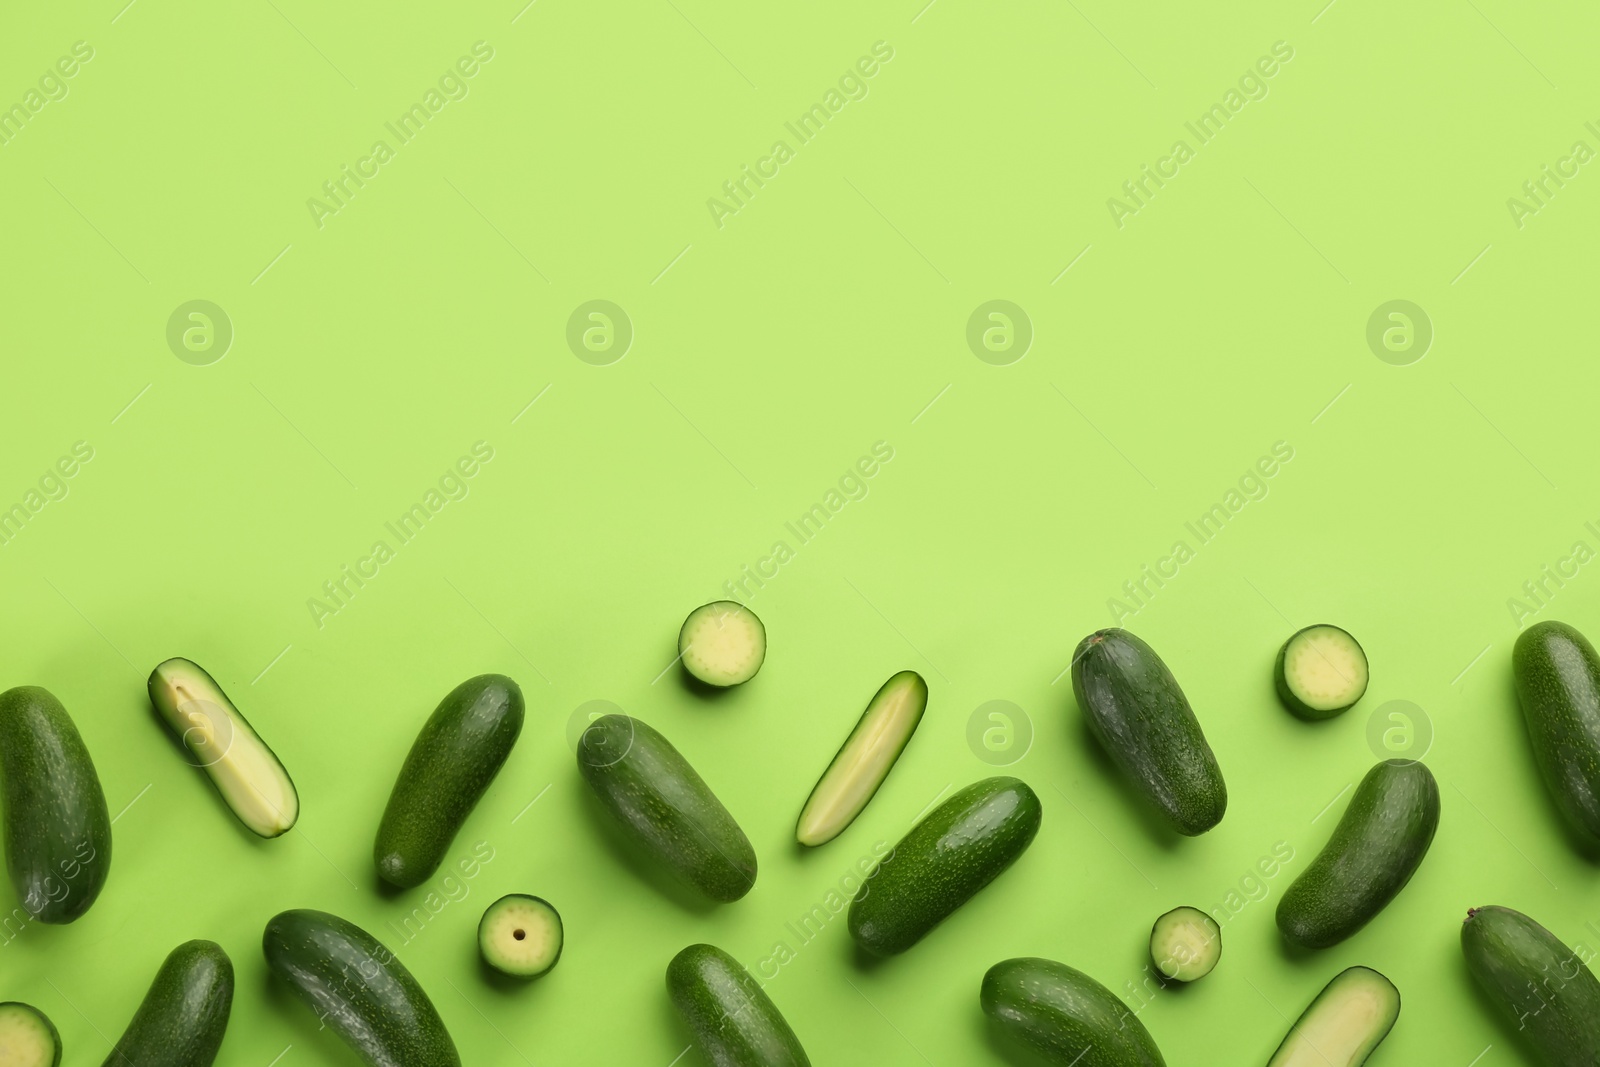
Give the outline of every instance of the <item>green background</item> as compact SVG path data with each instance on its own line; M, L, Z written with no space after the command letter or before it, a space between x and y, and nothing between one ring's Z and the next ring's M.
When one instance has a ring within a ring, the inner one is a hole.
M983 970L1013 954L1069 961L1125 996L1176 1064L1264 1063L1292 1019L1334 972L1359 962L1391 976L1406 1007L1374 1063L1525 1063L1472 987L1455 946L1466 908L1496 902L1528 911L1567 941L1600 946L1600 873L1569 846L1536 775L1511 687L1512 597L1594 534L1592 300L1598 178L1584 168L1519 227L1506 200L1595 134L1594 12L1483 0L1228 5L820 3L767 10L707 0L327 9L297 0L247 0L212 8L110 3L12 6L0 18L0 102L20 101L78 40L94 55L0 150L4 390L0 507L20 502L79 440L94 457L0 549L0 683L48 686L77 719L117 817L113 873L96 908L70 928L28 927L0 945L0 998L32 1001L59 1024L71 1063L97 1063L123 1028L165 952L189 937L217 939L235 959L239 988L220 1064L349 1065L355 1060L264 972L259 931L280 908L323 907L378 933L422 981L471 1064L671 1063L688 1044L662 989L665 962L687 943L713 941L756 971L782 941L793 954L766 986L819 1064L997 1063L976 998ZM1063 671L1078 639L1113 620L1108 601L1184 539L1194 555L1123 623L1158 648L1186 689L1229 780L1229 816L1203 839L1175 841L1155 831L1085 738ZM805 944L788 927L945 791L992 773L1021 775L1044 800L1042 833L1019 865L906 956L858 967L840 916ZM659 891L602 836L567 740L575 709L605 699L661 728L711 783L756 844L761 878L747 899L712 911ZM486 670L517 677L530 707L521 743L455 844L494 855L409 942L394 928L427 894L377 892L370 843L395 773L423 718L454 684ZM1374 761L1373 721L1400 753L1425 754L1442 783L1443 823L1429 859L1397 902L1350 942L1305 959L1282 950L1272 909L1327 838L1350 787ZM161 731L143 696L149 668L175 654L206 665L287 763L304 801L300 824L280 841L249 837ZM791 839L797 809L875 687L905 666L928 677L930 710L904 758L866 813L835 843L801 855ZM768 661L752 684L707 700L670 669L679 621L784 540L795 553L751 600L771 635ZM1339 721L1308 727L1275 705L1270 661L1291 629L1325 620L1353 630L1374 664L1368 696ZM504 990L478 971L473 933L484 906L511 890L549 897L568 925L562 964L533 987ZM1148 924L1173 905L1227 906L1223 964L1198 987L1140 997ZM494 57L320 229L306 204L481 40ZM1392 366L1367 346L1368 317L1395 298L1425 308L1435 336L1421 361ZM621 361L593 366L568 348L568 317L594 298L619 304L635 334ZM223 359L193 366L167 346L168 317L196 298L221 306L235 334ZM994 298L1022 307L1034 334L1021 360L994 366L968 348L968 317ZM894 457L804 546L785 530L881 440ZM481 440L494 457L404 546L385 531ZM967 742L975 708L1010 700L1032 746L1002 772ZM1281 440L1294 454L1206 545L1185 530ZM881 40L894 53L808 144L785 130ZM1205 146L1185 130L1282 40L1294 54ZM1106 202L1182 138L1195 157L1119 228ZM1585 564L1532 614L1600 632L1600 578ZM720 228L706 202L782 138L794 156ZM307 602L383 539L395 557L320 626ZM1281 841L1295 858L1269 880L1250 875Z

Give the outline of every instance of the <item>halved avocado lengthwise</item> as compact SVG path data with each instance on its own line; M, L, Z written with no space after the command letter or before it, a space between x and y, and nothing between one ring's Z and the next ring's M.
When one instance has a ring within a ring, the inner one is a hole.
M399 773L381 821L374 847L374 859L380 877L399 888L416 887L433 875L442 862L461 827L500 770L518 739L524 720L524 699L518 684L503 675L486 674L466 680L446 695L421 729Z
M233 813L249 830L265 838L277 837L291 829L299 815L299 802L296 788L281 762L207 671L188 659L172 658L155 667L146 685L153 706L180 740L196 765L202 768Z
M51 1020L42 1012L30 1005L20 1002L0 1002L0 1062L9 1067L59 1067L62 1056L62 1046L59 1034Z
M1578 954L1530 917L1508 908L1493 906L1470 910L1461 932L1462 949L1470 972L1543 1067L1600 1064L1600 983Z
M433 1004L412 975L394 955L366 931L334 915L314 910L290 910L273 917L264 929L263 950L270 971L287 982L324 1025L345 1041L370 1067L462 1067L457 1050Z
M1275 913L1280 931L1289 941L1306 948L1325 948L1345 940L1366 925L1403 889L1426 856L1440 820L1440 796L1435 778L1423 763L1404 760L1378 762L1363 778L1324 849L1285 892Z
M670 961L666 974L667 989L674 1007L689 1029L699 1050L714 1067L809 1067L810 1062L797 1036L758 982L729 954L706 943L686 947Z
M145 997L119 1041L104 1062L104 1067L212 1067L223 1041L230 1016L235 983L232 962L220 945L207 940L191 940L175 948L161 965Z
M1580 839L1600 850L1600 658L1588 640L1573 627L1552 620L1531 625L1518 636L1512 656L1515 682L1537 764L1558 808Z
M1360 1067L1391 1030L1400 1013L1401 999L1398 990L1382 973L1358 965L1345 970L1332 979L1300 1016L1269 1061L1268 1067Z
M757 859L750 842L733 817L688 762L668 740L645 722L618 713L598 717L582 734L577 751L578 769L616 825L649 857L714 902L731 902L744 896L755 885Z
M1150 646L1128 631L1113 628L1095 632L1079 643L1071 667L1074 695L1091 731L1124 775L1149 799L1177 832L1190 837L1205 833L1221 821L1227 806L1227 790L1217 762L1186 697L1166 665Z
M23 910L42 923L68 924L83 915L98 897L108 875L112 851L111 819L95 768L78 731L61 703L44 688L23 686L0 693L0 796L3 800L3 840L7 871Z
M1148 1030L1117 996L1090 976L1063 963L1037 958L1016 958L1003 961L990 968L982 980L980 999L984 1012L1001 1035L1036 1052L1047 1063L1069 1067L1164 1067L1165 1061Z
M928 689L923 677L910 669L894 675L880 687L810 795L800 815L796 833L799 844L818 847L842 833L866 807L889 774L919 724L927 705Z
M911 947L1007 869L1031 844L1040 826L1042 810L1038 797L1024 781L1004 776L985 779L958 791L918 823L872 871L850 905L847 922L852 939L862 948L878 956L894 955Z

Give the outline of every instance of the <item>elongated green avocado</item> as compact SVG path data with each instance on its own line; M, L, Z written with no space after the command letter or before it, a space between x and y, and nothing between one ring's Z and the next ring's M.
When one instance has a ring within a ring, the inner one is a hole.
M1600 1063L1600 983L1578 954L1532 918L1508 908L1493 906L1470 910L1461 932L1462 949L1469 970L1500 1011L1518 1031L1523 1044L1543 1067L1590 1067Z
M907 950L1013 864L1032 842L1040 826L1042 810L1038 797L1028 785L1015 778L1001 776L984 779L955 793L914 827L877 866L852 901L848 914L848 928L857 945L883 957Z
M1165 1067L1165 1062L1149 1031L1118 997L1090 976L1063 963L1041 958L1014 958L993 965L982 979L980 1002L992 1025L1008 1038L1030 1048L1047 1062L1062 1067Z
M707 944L690 945L675 956L667 968L666 981L671 1002L690 1031L699 1050L714 1067L810 1067L810 1062L791 1026L754 978L726 952Z
M1327 948L1351 936L1375 917L1402 890L1423 861L1438 827L1441 801L1436 780L1423 763L1405 760L1386 760L1375 765L1361 781L1337 827L1319 856L1306 868L1281 898L1276 912L1279 929L1288 940L1305 948Z
M431 877L443 861L454 838L507 759L522 729L525 703L519 686L508 677L490 674L470 678L448 693L421 729L398 776L378 830L373 852L379 876L399 888L413 888Z
M299 813L298 791L276 755L210 675L190 660L175 657L156 666L146 685L153 706L183 744L195 764L202 768L236 817L251 831L267 839L279 836L293 827Z
M1163 661L1150 646L1128 631L1113 628L1097 631L1079 643L1071 668L1075 698L1092 733L1135 788L1151 801L1175 831L1188 837L1202 834L1221 822L1227 806L1227 791L1219 766L1184 693Z
M232 962L220 945L206 940L191 940L175 948L162 964L138 1010L105 1062L103 1067L211 1067L222 1044L230 1015L235 983Z
M112 851L111 820L96 770L77 729L61 703L44 688L24 686L0 693L0 795L3 804L3 833L6 867L22 908L41 923L67 924L82 916L96 900L108 876Z
M1534 624L1522 632L1515 643L1512 659L1515 682L1536 761L1559 810L1582 841L1600 848L1600 659L1591 643L1572 626L1550 620Z
M336 916L316 910L291 910L271 918L264 931L263 950L269 969L289 986L317 1015L320 1022L343 1039L370 1067L462 1067L456 1047L431 1001L405 966L368 932Z
M758 861L750 842L733 817L689 763L667 739L643 721L619 714L608 714L593 721L581 737L577 753L578 768L608 814L643 853L714 902L730 902L744 896L755 885Z

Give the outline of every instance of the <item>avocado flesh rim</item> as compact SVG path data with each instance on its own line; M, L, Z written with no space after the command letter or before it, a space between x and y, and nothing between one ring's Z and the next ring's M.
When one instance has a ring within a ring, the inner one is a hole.
M281 763L209 677L199 678L163 663L157 670L162 699L157 702L161 713L212 780L234 814L254 832L265 837L277 837L292 827L299 816L299 798Z
M49 1067L59 1061L59 1049L58 1040L52 1028L34 1008L13 1002L0 1005L0 1055L0 1061L20 1067Z
M1285 677L1293 694L1307 706L1319 712L1341 710L1353 704L1365 691L1369 678L1369 667L1364 652L1348 633L1335 627L1323 625L1296 636L1285 660Z
M1322 1067L1362 1063L1387 1034L1398 1011L1398 997L1392 985L1380 975L1362 968L1352 968L1331 981L1297 1022L1269 1067Z
M910 678L891 694L871 707L866 712L866 730L858 728L828 769L802 814L797 837L804 844L820 844L832 839L860 813L897 759L911 731L906 726L909 717L913 728L920 720L918 687Z

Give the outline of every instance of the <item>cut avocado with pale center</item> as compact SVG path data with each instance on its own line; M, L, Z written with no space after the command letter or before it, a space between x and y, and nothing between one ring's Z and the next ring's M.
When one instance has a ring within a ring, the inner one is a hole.
M886 778L921 721L928 699L927 683L916 672L907 670L895 674L879 689L810 795L798 820L797 839L802 845L817 846L835 838L860 814Z
M697 608L686 618L679 635L679 650L682 663L691 676L711 686L729 687L748 681L760 670L766 650L766 636L764 626L755 614L734 601L716 601Z
M191 660L174 657L155 667L147 684L152 704L182 743L194 763L205 771L231 810L248 829L263 837L274 838L290 830L299 816L299 801L295 786L278 758L210 675Z
M58 1067L61 1061L62 1049L58 1032L48 1017L32 1006L21 1002L0 1003L0 1064L4 1067Z
M1355 704L1365 692L1369 677L1368 661L1360 644L1345 630L1329 624L1319 624L1302 629L1291 636L1280 650L1275 669L1275 684L1281 700L1289 710L1304 718L1315 719L1333 718Z
M478 936L480 952L485 963L496 971L513 977L530 978L545 974L554 967L561 954L564 938L563 924L557 911L548 901L533 895L510 894L489 905L480 923Z
M1183 906L1166 913L1156 920L1151 933L1151 954L1153 965L1166 978L1186 983L1203 977L1213 970L1221 956L1221 929L1210 915L1193 907Z
M1383 974L1365 967L1355 965L1332 979L1296 1022L1270 1061L1267 1067L1359 1067L1385 1038L1398 1018L1402 1001L1398 990Z

